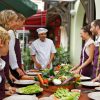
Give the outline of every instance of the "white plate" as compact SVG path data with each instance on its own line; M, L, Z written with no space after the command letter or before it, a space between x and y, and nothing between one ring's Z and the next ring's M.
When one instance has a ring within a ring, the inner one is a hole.
M36 81L32 80L18 80L14 82L14 84L23 85L28 85L36 83Z
M39 72L26 72L27 75L29 75L33 76L39 74L43 74Z
M95 90L99 90L100 92L100 87L96 87Z
M89 93L88 96L90 98L94 100L100 100L100 92L91 92L93 93Z
M35 95L29 96L31 95L15 95L17 94L10 96L2 100L38 100L38 99Z
M49 97L43 97L38 100L56 100L54 95L50 95ZM58 100L58 99L57 98L57 100Z
M80 80L90 80L91 78L86 76L82 76L81 75Z
M100 86L100 83L98 82L86 81L85 82L81 82L80 84L86 86L93 87L91 86L95 87L96 86Z
M43 97L38 100L54 100L54 98L52 97Z

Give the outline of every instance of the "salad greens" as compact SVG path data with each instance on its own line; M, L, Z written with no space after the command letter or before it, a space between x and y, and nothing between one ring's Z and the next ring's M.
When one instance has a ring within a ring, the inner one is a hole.
M44 78L49 78L49 76L54 76L54 71L55 70L46 68L42 70L41 71Z
M29 94L38 93L42 91L42 89L39 85L35 84L33 85L28 86L21 88L19 88L17 92L20 93L25 94Z
M70 69L73 67L71 65L67 64L68 65L61 66L60 70L59 71L55 76L55 78L58 78L62 76L67 76L67 78L73 77L75 75L71 73L70 74Z
M60 100L78 100L80 95L80 93L78 92L69 92L68 90L61 88L59 88L54 94L54 96L58 98Z

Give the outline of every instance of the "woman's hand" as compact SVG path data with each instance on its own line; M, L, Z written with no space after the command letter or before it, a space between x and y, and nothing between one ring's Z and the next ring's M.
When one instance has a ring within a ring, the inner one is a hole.
M78 66L74 66L70 71L71 72L75 71L76 70Z
M71 72L75 74L80 74L81 68L80 67L75 70Z
M18 72L19 76L22 76L26 74L19 68L17 68L16 71Z
M8 91L5 92L6 96L10 96L16 92L16 88L12 87L10 87L9 86Z
M12 82L18 80L11 74L10 73L9 77Z
M26 73L24 69L24 64L21 64L21 67L24 74L26 74Z
M11 87L10 85L9 90L11 93L15 93L16 92L16 88L15 87Z
M5 83L5 89L7 90L5 94L8 96L9 96L15 93L16 92L16 88L12 87L11 87L9 83Z
M92 80L93 82L98 81L100 80L100 73L97 77Z

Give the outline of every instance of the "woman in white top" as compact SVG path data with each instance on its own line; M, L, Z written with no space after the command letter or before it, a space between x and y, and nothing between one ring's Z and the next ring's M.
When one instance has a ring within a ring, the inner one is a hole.
M3 99L5 96L5 77L4 73L5 61L1 59L1 56L6 56L8 52L9 44L10 37L9 36L6 30L4 30L1 26L0 28L0 100L4 100Z
M15 14L17 13L11 10L4 10L0 12L0 26L7 30L9 32L7 33L11 35L10 31L8 30L15 30L16 28L17 26L18 28L18 21L19 23L18 18L19 18L17 14ZM1 58L6 62L6 66L4 70L5 72L6 78L9 79L10 77L11 80L15 80L15 78L10 74L9 73L9 52L8 55L4 57ZM19 67L19 66L16 65L18 64L15 65L13 64L15 66L11 66L11 68L16 70L16 71L19 75L20 76L24 75L24 73ZM10 45L12 41L13 44L12 38L11 36L11 38L10 42L11 40ZM12 51L13 56L17 57L16 56L16 54L15 56L13 52ZM14 62L14 61L15 60L11 61ZM14 67L16 66L18 67ZM12 46L13 48L13 45ZM9 50L10 52L10 49Z
M10 70L12 74L15 78L20 79L20 76L21 78L24 74L24 69L22 65L21 52L20 46L20 42L18 38L16 36L17 33L12 30L10 30L8 31L11 39L9 45L9 60ZM18 13L17 16L18 14L18 18L17 23L15 29L14 27L15 30L20 28L24 26L23 25L25 21L25 17L21 14ZM19 69L19 71L17 70L15 69Z
M94 44L94 40L91 38L92 34L90 30L90 26L88 25L86 26L84 26L81 30L81 36L82 40L86 41L85 42L82 49L81 54L80 64L71 69L72 72L78 74L80 73L85 76L89 76L90 77L92 75L93 67L92 63L94 54L95 45Z

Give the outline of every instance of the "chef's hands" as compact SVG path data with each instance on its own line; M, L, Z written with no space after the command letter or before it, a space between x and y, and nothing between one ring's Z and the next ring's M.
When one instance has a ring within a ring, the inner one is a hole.
M16 71L18 72L19 76L22 76L26 74L19 68L17 68Z
M41 69L42 67L40 63L36 62L35 64L38 69ZM46 67L46 68L50 68L51 63L49 61Z
M40 65L37 61L35 64L38 69L41 69L42 68L41 63Z
M47 68L49 69L51 64L49 61L46 67Z

